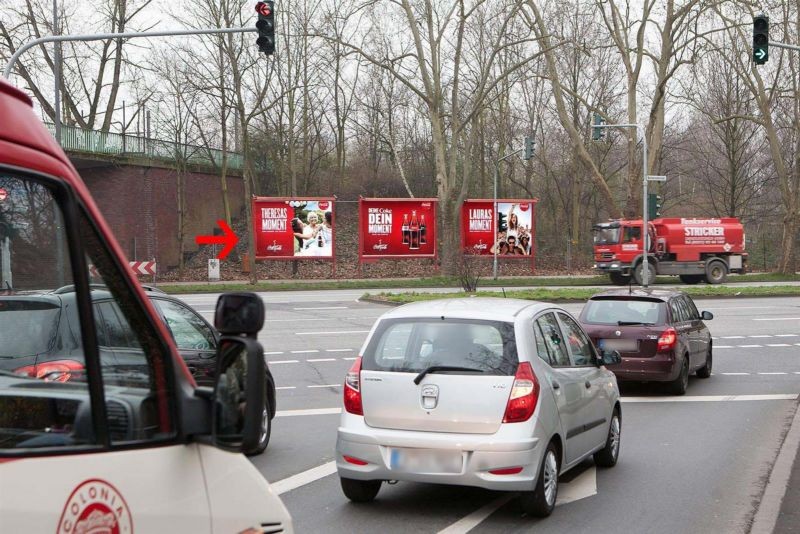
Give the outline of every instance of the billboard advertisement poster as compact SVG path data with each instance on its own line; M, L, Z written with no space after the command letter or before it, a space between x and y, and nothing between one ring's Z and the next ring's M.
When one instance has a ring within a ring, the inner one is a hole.
M534 245L535 227L534 211L537 200L519 200L497 199L497 214L494 208L494 201L490 199L466 200L462 206L462 245L465 254L473 254L491 256L497 251L498 256L508 257L531 258L535 253Z
M256 250L256 259L333 259L335 247L334 236L334 198L295 198L253 197L253 221Z
M384 258L393 258L436 257L436 199L394 199L362 198L359 202L359 255L361 259Z

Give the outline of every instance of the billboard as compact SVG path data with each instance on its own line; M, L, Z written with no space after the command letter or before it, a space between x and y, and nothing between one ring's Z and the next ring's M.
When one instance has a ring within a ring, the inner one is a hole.
M436 199L392 199L362 198L359 202L359 259L392 258L436 257Z
M297 198L253 197L252 206L254 235L256 247L256 259L301 259L305 258L333 260L335 247L334 233L334 198Z
M495 213L495 201L488 199L466 200L462 205L462 245L464 253L492 256L496 249L498 256L508 257L531 258L535 253L535 220L534 215L536 200L519 200L497 199L497 213Z

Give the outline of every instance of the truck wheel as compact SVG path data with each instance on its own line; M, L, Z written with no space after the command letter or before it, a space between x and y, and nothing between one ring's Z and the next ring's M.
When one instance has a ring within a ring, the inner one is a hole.
M728 268L726 263L721 260L713 260L706 265L706 281L710 284L720 284L726 281L728 273Z
M689 285L693 285L698 283L703 280L703 275L679 275L680 280L684 283Z
M634 269L634 278L635 282L639 285L643 285L643 273L644 271L643 266L643 262L640 262ZM656 267L652 261L648 261L648 285L652 285L655 284L656 274Z
M632 276L627 276L617 272L608 273L612 284L620 286L624 286L629 284Z

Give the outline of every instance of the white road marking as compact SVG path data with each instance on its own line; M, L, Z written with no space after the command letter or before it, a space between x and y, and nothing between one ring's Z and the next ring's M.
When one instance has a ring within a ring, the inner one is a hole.
M317 353L320 351L316 349L312 349L310 350L295 350L289 351L293 354L302 354Z
M743 339L746 337L744 336L723 336L719 339Z
M327 362L336 361L336 358L320 358L316 359L308 359L305 361L313 363L318 362Z
M789 344L767 344L768 347L790 347L793 345Z
M353 330L349 331L329 331L307 332L296 332L295 335L328 335L347 334L351 334L368 333L370 330Z
M282 364L299 363L299 361L297 360L282 360L278 361L270 361L267 363L272 364Z
M353 349L325 349L325 352L352 352L355 350Z
M323 415L341 414L341 408L322 408L320 409L304 409L276 411L275 417L289 417L300 416Z
M739 376L748 375L751 373L743 372L723 372L722 375L733 376Z
M621 403L656 403L679 402L717 402L740 401L760 401L783 400L796 400L799 394L764 394L762 395L720 395L698 396L676 396L654 397L620 397Z
M749 335L748 338L767 338L772 337L772 335Z
M514 494L506 494L494 500L456 522L438 532L438 534L464 534L470 531L476 527L501 507L509 502L513 498Z
M758 345L757 344L753 345L740 345L737 347L744 348L758 348L762 347L762 345Z
M776 334L775 337L796 337L799 335L797 334Z
M326 307L298 307L292 308L295 310L331 310L346 309L350 309L346 306L330 306Z
M763 375L785 375L789 373L784 372L760 372L756 374Z
M785 317L781 318L755 318L751 320L758 321L790 321L788 320L800 321L800 317Z
M306 485L320 479L336 473L336 461L331 461L324 464L270 484L271 489L278 495L285 493Z
M727 349L734 348L736 347L732 346L731 346L720 345L712 347L715 349Z
M264 352L265 355L275 355L284 354L284 351L272 351L268 352Z
M282 386L274 388L277 390L292 390L297 388L294 386Z
M341 384L330 384L328 385L309 385L306 387L311 388L336 388L341 387Z
M348 361L352 361L357 360L357 357L346 357L341 359Z

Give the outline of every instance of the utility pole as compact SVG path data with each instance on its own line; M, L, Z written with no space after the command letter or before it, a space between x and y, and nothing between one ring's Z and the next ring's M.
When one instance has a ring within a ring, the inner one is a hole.
M60 42L54 42L54 122L55 138L58 144L61 145L61 108L60 93L61 71L61 46ZM57 4L58 0L53 0L53 34L57 35L60 33L58 25L58 8Z

